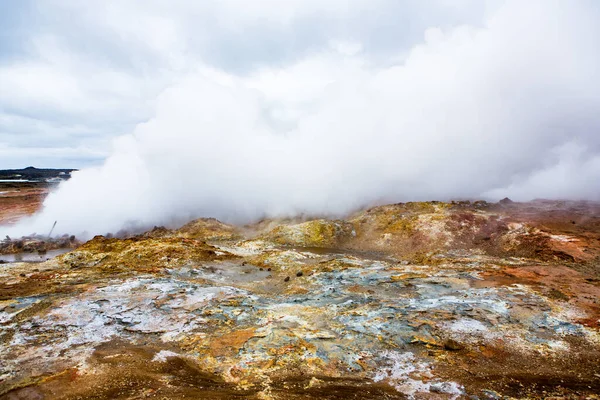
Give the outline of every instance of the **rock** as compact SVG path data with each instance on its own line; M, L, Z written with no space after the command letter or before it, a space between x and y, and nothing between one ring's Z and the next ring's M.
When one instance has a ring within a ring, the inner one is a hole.
M482 390L482 394L484 399L494 400L498 400L502 398L502 396L498 393L496 391L490 390L484 389L486 390Z
M153 238L157 238L168 237L173 235L173 231L162 226L155 226L153 229L143 234L144 237Z
M280 244L308 247L333 247L341 244L352 237L353 228L352 224L344 221L331 221L319 219L293 225L282 225L277 227L265 235L263 239Z
M39 236L32 236L19 239L3 240L0 246L0 254L15 254L24 252L29 253L37 253L42 256L47 253L47 251L59 249L67 249L74 248L80 244L78 241L70 241L64 238L51 238Z
M452 339L449 339L444 342L444 348L447 350L454 351L458 351L463 349L464 347L462 344Z
M184 237L205 240L232 240L240 237L237 228L231 225L225 224L214 218L201 218L190 222L175 231L176 235Z

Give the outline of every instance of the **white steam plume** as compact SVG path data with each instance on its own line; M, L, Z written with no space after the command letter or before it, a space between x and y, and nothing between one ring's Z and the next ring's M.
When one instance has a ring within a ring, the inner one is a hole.
M159 95L155 117L116 141L112 154L102 166L81 171L48 197L40 213L14 227L0 228L11 235L45 231L57 219L60 233L113 233L132 221L145 225L163 224L198 216L212 216L226 221L243 222L266 216L301 213L318 214L340 214L372 203L424 199L513 197L521 201L536 197L600 199L600 30L593 13L588 12L594 2L554 1L509 2L488 18L483 27L460 27L445 31L436 28L426 31L424 42L413 48L401 64L382 66L363 56L359 46L349 43L333 43L330 51L316 54L285 68L265 69L244 78L201 67Z

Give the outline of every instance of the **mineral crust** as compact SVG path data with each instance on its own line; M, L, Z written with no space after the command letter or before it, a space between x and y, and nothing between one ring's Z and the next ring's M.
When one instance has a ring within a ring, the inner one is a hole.
M533 203L437 202L395 204L365 210L341 219L270 220L243 227L230 226L213 219L199 219L179 229L156 228L144 234L120 238L97 237L67 253L41 263L0 263L0 399L405 399L600 398L600 206L591 203L538 201Z

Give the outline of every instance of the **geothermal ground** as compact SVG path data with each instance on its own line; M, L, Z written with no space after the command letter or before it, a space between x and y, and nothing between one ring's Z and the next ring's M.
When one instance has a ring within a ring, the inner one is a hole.
M199 219L175 230L156 228L141 235L118 238L97 237L81 245L73 238L61 238L61 246L77 248L44 262L0 263L0 399L468 399L539 398L600 399L600 204L540 201L529 203L502 202L494 205L483 202L438 203L432 202L389 205L365 210L341 220L270 220L237 228L212 219ZM45 244L40 238L25 238L15 249L13 240L4 242L4 254Z
M48 183L44 182L0 182L0 225L9 223L13 223L23 217L31 214L39 209L43 200L49 192L50 187Z

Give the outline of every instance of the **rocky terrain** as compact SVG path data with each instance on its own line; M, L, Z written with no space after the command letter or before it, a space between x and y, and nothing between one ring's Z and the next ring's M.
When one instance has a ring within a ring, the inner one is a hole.
M315 219L266 220L244 227L229 226L213 219L199 219L175 230L158 227L143 234L117 238L99 236L67 253L41 263L8 263L0 265L0 399L505 399L599 399L600 384L600 205L595 203L538 201L518 204L507 199L495 205L483 202L430 202L387 205L362 211L341 220Z

